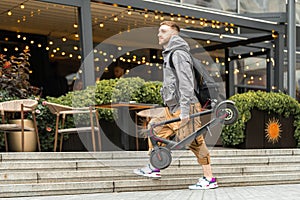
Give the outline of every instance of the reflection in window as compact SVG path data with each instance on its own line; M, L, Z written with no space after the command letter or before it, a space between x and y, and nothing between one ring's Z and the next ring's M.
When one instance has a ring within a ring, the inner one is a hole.
M285 1L281 0L240 0L240 13L256 13L275 12L285 12L286 8L285 10L286 6Z
M221 0L223 1L217 0L182 0L182 3L191 4L200 6L210 8L217 9L221 10L226 11L236 12L237 11L236 6L236 1L228 0Z
M266 59L262 57L252 57L243 59L235 61L234 75L235 79L235 84L237 91L236 90L237 93L246 92L248 88L249 89L261 89L259 90L266 89L267 84L266 79L267 75L266 74Z

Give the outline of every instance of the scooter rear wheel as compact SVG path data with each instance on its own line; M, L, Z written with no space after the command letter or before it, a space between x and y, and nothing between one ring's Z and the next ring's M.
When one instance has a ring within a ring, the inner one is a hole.
M158 147L158 148L152 151L150 155L150 161L151 165L155 167L156 168L160 169L164 169L168 167L171 164L172 158L170 151L170 150L164 147Z

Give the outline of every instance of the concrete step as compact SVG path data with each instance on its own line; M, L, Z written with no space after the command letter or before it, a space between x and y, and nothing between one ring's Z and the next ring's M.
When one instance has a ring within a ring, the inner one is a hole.
M0 197L16 197L29 196L52 195L77 194L108 192L125 192L132 191L155 190L182 189L186 189L188 186L197 182L197 177L193 178L164 178L158 179L142 178L131 180L121 180L99 181L74 182L54 183L13 184L0 184L0 190L1 192ZM238 186L276 184L293 183L300 182L300 173L295 174L288 174L290 175L282 174L258 175L236 176L224 176L218 177L218 184L222 187L240 185Z
M71 160L54 160L41 160L31 161L33 160L27 162L23 161L4 161L0 162L0 172L13 171L34 171L51 170L49 171L66 170L70 171L75 170L93 170L105 168L115 168L130 167L135 168L140 167L145 165L149 162L149 158L143 157L139 159L138 158L130 159L111 159L113 160L105 159ZM286 156L287 155L281 156L250 156L220 157L211 157L213 167L214 166L231 166L235 165L240 166L248 166L259 165L263 166L286 163L291 164L300 164L300 155ZM183 157L173 158L171 166L185 167L194 166L198 166L197 160L192 156L190 157Z
M187 189L188 185L196 184L198 177L193 178L162 178L158 180L144 180L140 179L136 180L116 180L114 184L115 188L114 191L119 192L130 191L149 190L172 189L176 188L179 189ZM284 174L280 174L272 173L274 174L262 175L257 175L235 176L221 176L217 178L218 185L222 187L233 186L261 185L274 184L282 184L299 183L300 179L300 173L289 174L289 175Z
M91 181L124 180L131 180L136 179L141 177L137 176L133 173L133 169L129 168L117 169L109 169L93 170L63 171L31 172L14 172L0 173L0 182L3 184L41 183L62 182L80 182ZM287 174L300 173L300 166L282 165L274 165L272 166L267 166L263 167L258 166L248 167L213 167L213 172L216 177L228 176L261 175L272 175L274 172L283 174ZM203 172L199 166L195 166L193 167L186 168L178 167L170 167L166 169L161 172L162 176L168 178L192 178L200 176Z
M13 153L0 153L0 197L9 197L45 195L76 194L102 192L116 192L146 190L175 189L185 189L189 184L194 184L202 173L202 171L193 154L189 151L184 150L182 151L172 151L172 156L173 160L170 166L161 172L163 177L159 180L155 180L133 174L132 169L146 165L149 161L149 157L145 151L133 152L69 152ZM211 154L212 166L214 174L217 178L220 186L232 186L289 183L300 182L300 149L259 149L249 150L227 149L212 149Z
M21 152L13 153L15 152L5 153L0 153L0 162L13 161L17 161L21 162L23 161L27 162L33 160L33 161L42 160L92 160L96 159L105 160L121 159L136 158L148 158L147 151L113 151L109 152L27 152L23 153ZM300 149L221 149L212 148L210 151L211 157L224 157L247 156L279 156L300 155ZM179 157L193 157L193 152L186 150L172 150L172 157L176 158Z

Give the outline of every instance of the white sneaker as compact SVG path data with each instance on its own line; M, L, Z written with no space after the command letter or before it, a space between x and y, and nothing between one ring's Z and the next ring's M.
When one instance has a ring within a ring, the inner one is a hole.
M153 168L149 163L146 167L135 169L133 171L135 174L148 177L153 178L161 178L160 170L156 168Z
M212 189L217 188L218 186L216 179L216 178L213 177L210 182L205 178L207 177L201 177L203 178L199 178L198 182L194 185L189 186L189 189L192 190L197 190Z

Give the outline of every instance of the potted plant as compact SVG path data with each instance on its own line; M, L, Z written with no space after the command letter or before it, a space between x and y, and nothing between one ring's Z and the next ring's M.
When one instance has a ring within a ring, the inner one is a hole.
M6 101L16 99L23 99L31 97L33 93L33 88L29 81L30 68L29 70L30 63L29 62L30 54L28 49L26 49L17 56L11 55L13 56L8 57L4 54L0 54L0 84L1 88L0 93L1 98L0 101ZM21 132L10 132L8 135L8 141L10 150L15 151L19 151L20 149ZM35 151L36 147L36 141L37 139L34 131L25 131L25 151ZM11 114L10 118L12 118L14 124L21 124L18 114ZM31 119L23 120L29 127L33 126ZM26 117L30 118L30 113Z
M30 55L29 50L25 49L25 50L16 57L17 56L10 56L8 59L7 56L3 54L0 54L0 75L1 77L0 82L1 90L4 90L9 93L10 96L15 97L21 98L25 98L29 97L32 93L31 92L31 85L29 81L29 75L30 71L29 67L30 65L29 61Z
M293 147L300 146L300 110L299 103L293 98L283 93L256 91L250 91L245 93L233 95L230 99L234 101L239 112L239 118L236 123L224 127L221 135L223 146L230 146L246 148L270 148Z

